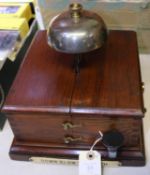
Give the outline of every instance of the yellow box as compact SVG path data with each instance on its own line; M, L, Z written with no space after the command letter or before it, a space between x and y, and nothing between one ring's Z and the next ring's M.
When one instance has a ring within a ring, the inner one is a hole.
M26 36L29 30L29 28L27 20L24 18L0 18L0 30L16 30L20 32L20 35L22 39Z
M3 18L6 17L4 18L8 17L8 18L12 17L23 18L27 18L25 19L29 22L30 19L34 17L34 14L33 14L29 3L9 3L5 2L7 3L1 3L0 1L0 18L3 17Z

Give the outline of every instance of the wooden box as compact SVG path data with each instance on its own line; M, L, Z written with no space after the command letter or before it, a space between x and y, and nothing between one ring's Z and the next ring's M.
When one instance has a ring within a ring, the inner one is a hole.
M144 145L142 127L142 119L144 116L144 110L142 96L142 91L139 62L136 37L136 33L131 31L115 31L109 31L108 40L104 47L98 50L89 53L83 54L79 72L75 73L74 69L75 55L59 53L50 48L47 43L46 31L39 31L33 41L26 55L23 63L7 97L6 101L2 110L7 116L14 134L14 140L10 149L10 158L17 160L28 160L32 157L48 157L61 158L78 159L78 155L81 150L88 150L99 136L98 131L105 132L111 130L116 130L123 134L124 138L124 142L118 151L117 157L113 159L108 158L108 152L102 143L98 143L94 148L102 154L102 160L119 161L121 165L134 166L140 166L145 164ZM70 123L71 127L66 127L66 123Z

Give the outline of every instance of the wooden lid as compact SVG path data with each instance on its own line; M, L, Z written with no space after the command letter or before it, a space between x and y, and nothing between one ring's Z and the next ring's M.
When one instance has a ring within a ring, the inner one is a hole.
M51 50L47 43L45 30L37 33L37 34L28 52L10 91L3 108L3 111L7 113L12 112L41 112L62 113L97 114L120 115L124 115L143 116L143 106L141 89L140 85L141 81L140 76L139 63L136 36L135 32L127 31L110 31L108 41L104 47L99 50L94 51L87 54L83 54L83 62L81 66L80 72L76 75L73 67L74 63L74 55L64 54Z

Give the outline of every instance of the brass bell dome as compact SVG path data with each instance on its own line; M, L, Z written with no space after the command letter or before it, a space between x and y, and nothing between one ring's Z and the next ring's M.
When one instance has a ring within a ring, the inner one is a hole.
M83 10L82 5L77 3L74 3L69 6L69 10L58 15L51 20L49 25L47 34L48 40L48 44L53 48L58 51L62 52L67 53L79 54L91 51L99 48L103 45L107 38L107 31L106 26L103 20L100 16L95 13L85 10Z

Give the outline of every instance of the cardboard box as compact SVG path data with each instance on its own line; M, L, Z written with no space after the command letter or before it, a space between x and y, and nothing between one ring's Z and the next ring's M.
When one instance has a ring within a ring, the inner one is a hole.
M31 7L29 3L0 3L0 19L1 17L6 18L6 17L10 18L14 17L21 18L25 18L28 22L34 17L34 13L33 15Z
M29 31L29 27L26 19L24 18L8 18L4 17L6 18L0 18L0 30L12 30L19 31L20 33L21 38L24 38L28 32Z

